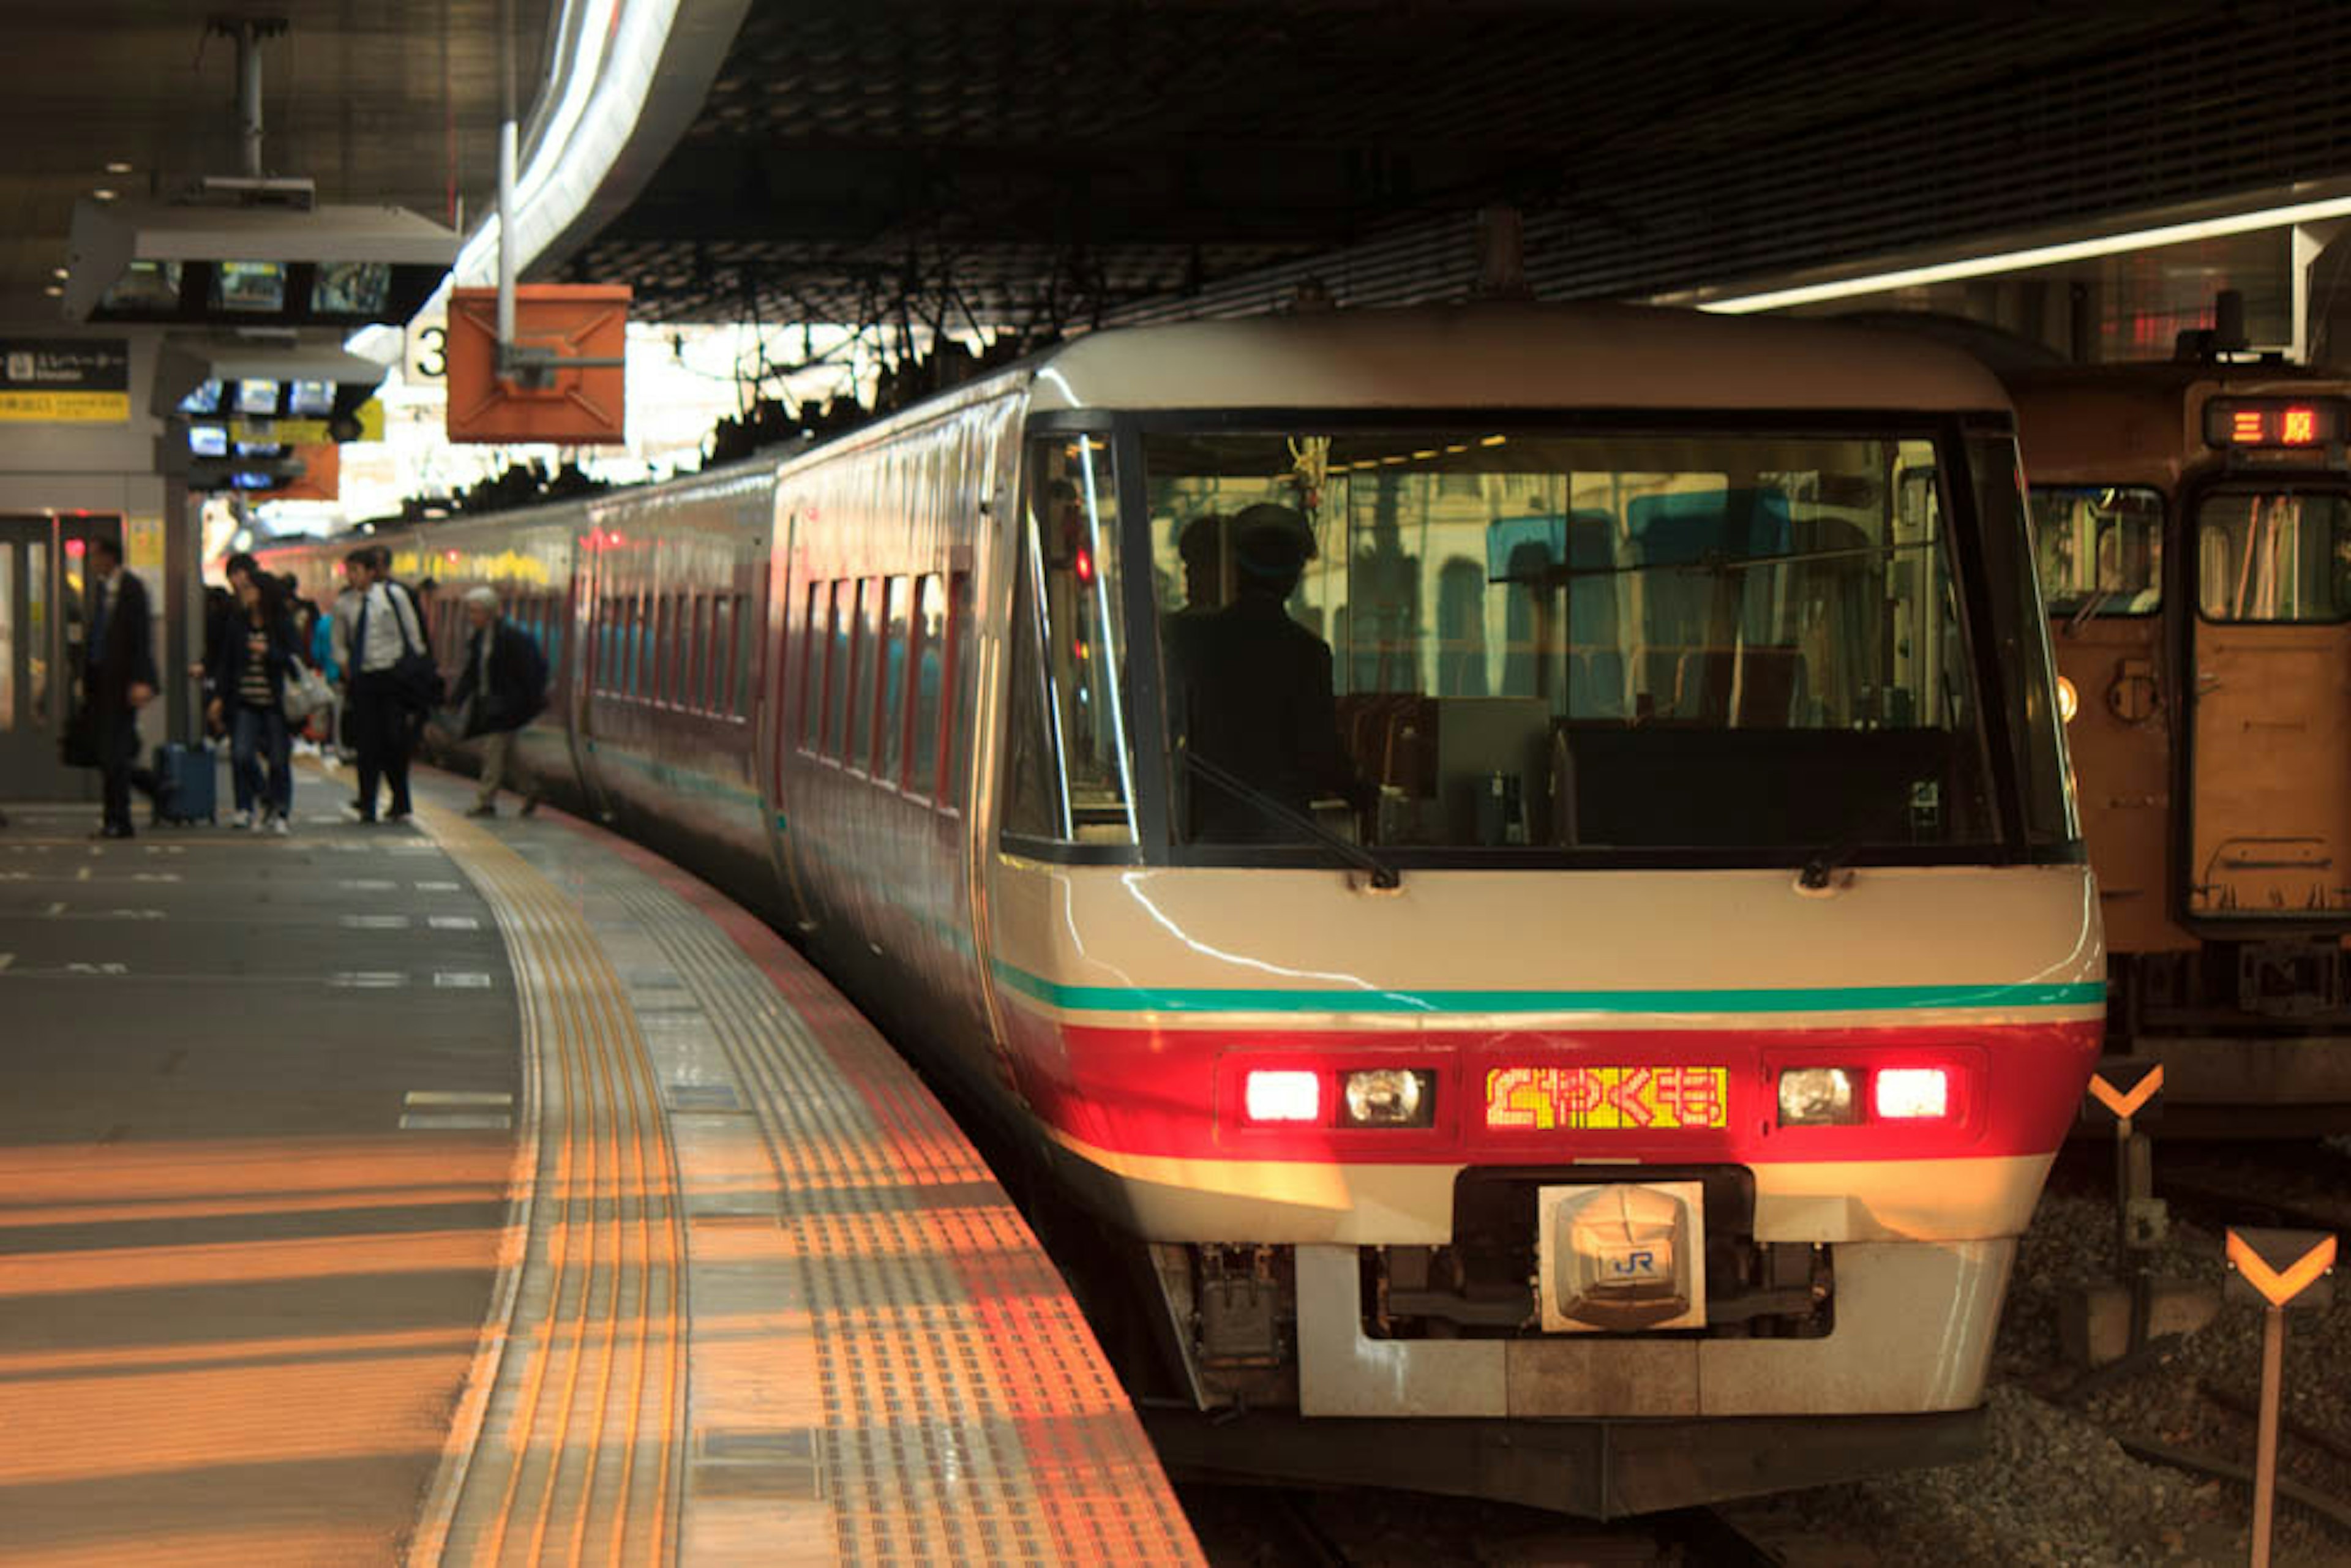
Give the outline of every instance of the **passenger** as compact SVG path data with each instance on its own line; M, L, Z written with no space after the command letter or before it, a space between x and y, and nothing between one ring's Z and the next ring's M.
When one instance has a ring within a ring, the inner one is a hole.
M495 817L496 800L510 761L515 734L545 707L548 672L545 658L531 635L504 618L496 591L486 586L475 586L464 596L472 629L465 667L452 702L464 715L464 737L480 739L483 766L475 800L467 816ZM530 815L538 801L535 790L525 792L521 814Z
M1171 652L1181 668L1174 682L1186 743L1193 753L1295 811L1308 815L1315 799L1337 795L1360 811L1374 799L1349 759L1338 734L1330 647L1290 617L1284 607L1315 547L1304 517L1290 507L1262 503L1241 511L1230 522L1237 576L1233 601L1185 634ZM1295 841L1297 833L1247 800L1203 777L1188 783L1196 840L1214 841Z
M134 834L130 815L130 793L138 742L135 714L154 696L159 676L152 653L152 630L146 591L140 579L124 569L120 544L103 535L93 538L88 545L89 620L83 661L81 716L103 777L102 825L98 836L127 839Z
M387 820L399 822L410 817L409 758L413 737L413 707L401 688L398 667L407 653L426 649L422 619L410 591L390 579L388 551L370 546L347 556L346 569L355 591L350 595L350 624L343 661L351 738L358 756L359 793L351 808L361 823L375 822L379 780L389 785L392 801Z
M214 728L225 727L232 739L232 772L237 809L235 826L287 834L292 792L289 734L284 709L285 684L299 653L293 624L277 580L267 573L244 574L237 591L240 611L232 633L224 639L212 684L206 716Z
M206 587L201 661L190 668L191 679L206 684L212 672L219 668L225 641L235 633L237 622L241 619L241 608L237 595L245 582L259 570L257 560L250 553L239 552L228 557L223 567L227 588Z

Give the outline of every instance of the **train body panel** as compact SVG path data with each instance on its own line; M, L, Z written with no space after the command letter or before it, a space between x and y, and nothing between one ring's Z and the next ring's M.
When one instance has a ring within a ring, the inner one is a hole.
M422 530L401 547L444 552L444 581L560 598L559 701L526 738L541 783L651 841L796 935L848 995L1117 1240L1115 1329L1150 1345L1126 1370L1200 1406L1396 1418L1933 1415L1974 1405L2014 1247L2096 1049L2103 969L2098 901L2081 861L2001 394L1966 357L1862 332L1660 312L1510 306L1216 323L1094 335L817 450L621 497ZM1256 592L1266 655L1224 699L1245 708L1320 658L1326 695L1270 734L1331 727L1331 793L1218 763L1196 664ZM1682 1476L1659 1504L1729 1493Z

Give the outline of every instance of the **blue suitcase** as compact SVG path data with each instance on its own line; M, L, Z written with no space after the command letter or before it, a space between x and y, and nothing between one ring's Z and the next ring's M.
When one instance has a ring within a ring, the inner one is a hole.
M189 747L174 743L157 747L154 755L155 796L154 821L186 824L200 821L214 822L217 820L216 755L208 743Z

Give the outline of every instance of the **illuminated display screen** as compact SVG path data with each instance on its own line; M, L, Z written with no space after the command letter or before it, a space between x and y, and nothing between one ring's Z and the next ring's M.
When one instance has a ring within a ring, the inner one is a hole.
M279 313L286 306L286 273L282 263L223 261L216 267L214 285L214 304L220 308L237 312Z
M217 425L194 425L189 431L190 448L193 456L218 457L226 455L228 447L227 434L225 427Z
M2295 399L2257 399L2224 398L2208 402L2204 413L2206 443L2216 447L2275 449L2322 448L2342 443L2351 423L2345 400L2323 398Z
M134 261L107 291L101 302L101 309L141 310L175 308L179 304L183 267L178 262Z
M187 395L179 405L180 412L191 414L206 414L217 413L220 409L223 390L222 382L209 379Z
M236 411L245 415L255 417L273 417L277 412L279 385L275 380L254 379L242 381L237 384Z
M324 418L331 413L336 388L331 381L297 381L292 382L287 409L289 416L298 418Z
M392 269L389 264L369 262L323 263L318 270L312 296L312 309L321 315L348 315L372 319L384 309L391 290Z
M1490 1068L1486 1078L1486 1126L1491 1130L1672 1130L1728 1126L1727 1068L1678 1066L1580 1066Z

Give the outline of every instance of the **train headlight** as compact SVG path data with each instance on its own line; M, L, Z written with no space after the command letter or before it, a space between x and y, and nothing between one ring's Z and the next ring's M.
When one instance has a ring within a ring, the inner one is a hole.
M1782 1125L1827 1125L1854 1124L1860 1120L1855 1087L1856 1072L1838 1066L1782 1070L1778 1082L1779 1121Z
M2078 710L2078 695L2076 688L2068 677L2061 675L2057 679L2057 704L2062 721L2069 723L2074 719Z
M1430 1125L1435 1101L1433 1075L1425 1071L1391 1068L1349 1071L1343 1077L1343 1117L1346 1125L1364 1127L1419 1127Z
M1875 1114L1881 1119L1937 1119L1949 1115L1950 1103L1949 1074L1944 1068L1881 1069L1872 1077L1872 1102Z
M1284 1070L1253 1070L1247 1072L1244 1083L1244 1115L1252 1124L1315 1124L1321 1120L1321 1074L1311 1071Z

